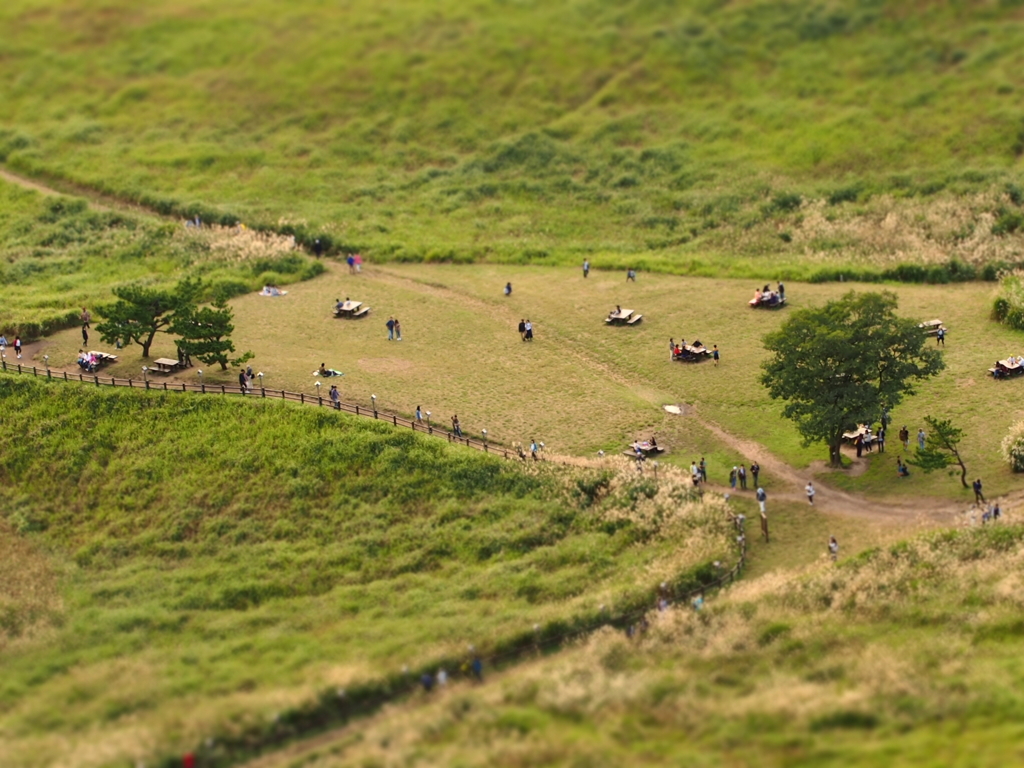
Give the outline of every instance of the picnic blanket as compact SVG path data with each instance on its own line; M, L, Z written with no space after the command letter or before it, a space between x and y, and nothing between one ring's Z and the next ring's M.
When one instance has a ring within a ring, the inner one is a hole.
M314 377L315 376L333 377L338 376L342 376L345 374L343 372L333 369L327 369L322 375L319 370L319 369L313 372Z
M287 294L287 291L283 291L276 287L270 286L264 286L258 295L265 296L282 296Z

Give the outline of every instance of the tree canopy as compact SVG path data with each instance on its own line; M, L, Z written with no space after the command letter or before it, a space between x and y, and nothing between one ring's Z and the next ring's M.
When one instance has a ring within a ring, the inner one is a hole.
M154 337L172 322L172 312L184 304L189 304L195 299L198 283L184 279L173 291L151 288L136 284L118 287L112 290L118 301L96 308L104 320L96 326L102 340L109 344L126 343L136 343L142 346L142 356L148 358Z
M778 331L767 334L763 342L771 355L763 364L762 382L772 398L784 400L783 416L794 421L806 445L823 440L829 447L829 461L834 466L839 464L839 451L843 432L861 423L873 422L884 408L891 408L914 391L914 382L935 375L945 367L940 352L925 347L926 337L914 321L896 316L897 298L890 292L851 293L820 307L796 311Z
M229 357L236 350L229 336L234 332L233 313L223 297L217 297L211 306L198 307L191 304L185 305L176 310L169 332L180 337L177 344L180 349L191 357L195 357L207 365L219 364L222 370L226 370L229 365L241 365L253 356L251 352L247 352L236 358Z
M951 421L926 416L925 421L929 429L927 434L925 448L917 450L915 457L909 458L908 463L915 465L927 473L956 465L960 468L960 478L963 488L969 488L966 481L967 469L959 451L959 445L963 437L963 431L953 425Z

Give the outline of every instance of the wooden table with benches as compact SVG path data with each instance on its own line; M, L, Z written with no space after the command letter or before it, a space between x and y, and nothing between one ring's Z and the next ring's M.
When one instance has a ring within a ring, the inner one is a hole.
M97 366L100 367L106 364L116 362L118 358L116 355L98 351L88 351L88 356L95 357Z
M160 358L153 360L150 369L153 372L169 374L181 366L178 361L174 359L164 358Z
M364 306L361 302L347 300L335 306L334 313L334 318L340 318L353 319L366 316L372 309L368 306Z
M635 314L633 310L620 308L609 313L605 320L606 324L622 324L631 325L640 321L644 317L640 314Z

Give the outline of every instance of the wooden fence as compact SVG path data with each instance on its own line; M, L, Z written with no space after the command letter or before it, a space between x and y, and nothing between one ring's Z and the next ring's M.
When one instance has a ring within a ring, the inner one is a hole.
M146 379L141 381L82 372L72 373L7 362L5 358L0 363L0 369L6 372L31 375L52 380L73 382L98 386L108 386L171 392L192 392L204 394L231 395L288 401L306 405L329 408L360 416L388 422L397 427L409 428L416 432L444 439L450 443L462 445L507 459L521 458L519 453L488 441L455 435L452 431L434 426L430 421L416 421L369 407L343 402L334 402L328 397L270 389L259 386L244 392L241 387L233 385L197 383L174 383Z

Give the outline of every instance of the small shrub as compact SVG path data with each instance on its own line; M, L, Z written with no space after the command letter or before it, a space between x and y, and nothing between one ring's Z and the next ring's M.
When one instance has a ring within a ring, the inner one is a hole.
M1014 233L1024 228L1024 216L1021 212L1004 209L1000 209L997 213L997 218L991 228L991 233L997 236L1001 236Z
M1024 421L1020 421L1012 425L1001 443L1001 451L1004 459L1009 465L1014 472L1024 472Z

